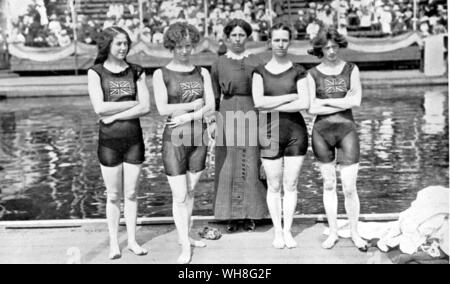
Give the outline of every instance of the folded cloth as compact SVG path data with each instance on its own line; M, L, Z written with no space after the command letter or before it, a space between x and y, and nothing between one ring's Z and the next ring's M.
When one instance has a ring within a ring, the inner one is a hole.
M210 227L205 227L198 232L198 233L201 238L203 238L213 240L217 240L221 238L222 234L220 230L216 228Z

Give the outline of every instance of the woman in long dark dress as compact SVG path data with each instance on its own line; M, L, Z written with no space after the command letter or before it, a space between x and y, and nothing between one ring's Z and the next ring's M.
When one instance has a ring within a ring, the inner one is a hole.
M227 230L231 232L237 230L238 220L244 220L244 229L249 230L255 230L254 220L266 218L268 214L266 199L266 190L259 177L260 160L259 159L260 153L254 138L257 138L257 111L254 107L251 90L252 82L252 74L255 68L263 62L258 57L247 52L245 44L252 31L251 26L242 19L233 19L223 28L229 42L229 50L213 64L211 72L213 87L216 99L216 109L221 112L217 119L218 129L216 137L215 166L215 189L214 214L216 219L229 221ZM235 115L234 125L227 123L227 111L229 120L231 115ZM249 118L246 123L242 120L245 116ZM247 138L241 142L244 134ZM229 129L235 129L231 133Z

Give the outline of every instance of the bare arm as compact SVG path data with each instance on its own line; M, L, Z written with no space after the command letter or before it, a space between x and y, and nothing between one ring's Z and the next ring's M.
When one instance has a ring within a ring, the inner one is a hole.
M190 103L172 104L168 104L168 98L167 89L164 82L162 72L161 70L157 70L154 72L153 79L154 95L157 108L160 115L168 115L172 116L177 114L184 113L200 108L203 104L203 98Z
M362 88L360 78L360 73L358 67L355 66L352 72L351 77L351 89L349 90L344 98L326 99L324 101L325 106L342 108L343 109L349 109L355 107L359 107L361 103L362 95Z
M261 75L255 73L253 74L252 89L252 94L254 102L256 108L264 110L269 110L294 101L298 99L298 94L290 94L279 96L264 96L264 90L263 79Z
M192 113L187 113L173 118L168 125L175 127L193 120L198 120L202 119L205 115L209 114L214 111L215 107L215 99L210 75L207 69L201 67L201 73L203 78L204 86L204 93L205 105L201 108Z
M117 120L127 120L137 118L145 115L150 112L150 97L148 89L146 83L146 76L144 71L137 81L137 90L138 104L132 108L116 114L106 117L102 118L102 121L107 124L113 122Z
M309 113L311 114L315 114L320 115L336 113L342 111L344 110L340 108L324 106L322 102L325 100L317 99L316 96L316 87L315 82L311 75L309 74L307 75L308 87L308 91L310 100L310 104Z
M102 116L112 115L118 113L119 113L134 107L139 103L135 101L113 102L104 102L103 91L101 85L101 81L99 76L94 70L88 70L88 88L90 99L96 114Z
M309 101L310 101L309 95L308 92L308 82L306 78L301 78L297 83L298 99L290 103L288 103L272 109L272 110L276 111L285 112L298 112L305 109L309 109L310 105Z

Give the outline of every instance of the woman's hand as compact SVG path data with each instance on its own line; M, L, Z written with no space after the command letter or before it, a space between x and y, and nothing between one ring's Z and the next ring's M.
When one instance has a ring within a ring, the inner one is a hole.
M189 113L174 117L166 124L171 128L174 128L189 122L192 121L192 113Z
M208 136L210 140L214 140L215 139L217 126L216 122L214 122L216 121L212 122L208 124L207 125L207 130Z
M107 125L109 124L113 124L111 123L115 122L115 120L114 116L104 116L100 118L100 121L105 124Z

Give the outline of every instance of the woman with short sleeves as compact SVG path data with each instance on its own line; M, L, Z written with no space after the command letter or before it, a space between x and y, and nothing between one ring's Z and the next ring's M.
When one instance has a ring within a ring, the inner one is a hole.
M312 135L312 143L314 155L319 162L324 187L323 200L330 229L329 237L321 244L324 249L331 249L338 240L337 214L338 202L336 190L336 164L340 167L342 185L345 198L345 207L350 225L351 237L355 246L362 251L367 251L367 244L360 236L358 232L358 222L360 210L359 198L357 192L356 183L358 174L360 149L358 135L351 108L360 107L362 92L359 69L355 64L343 61L339 56L339 50L347 46L347 40L334 29L321 31L317 37L312 40L313 49L307 51L321 59L322 63L308 71L308 81L311 104L310 113L316 114Z
M288 50L292 34L289 27L281 23L272 27L269 32L269 38L272 51L272 59L265 65L259 66L255 71L253 77L253 97L256 107L262 112L268 113L266 119L260 119L259 126L261 149L261 160L266 174L268 186L267 202L274 227L275 237L272 245L276 248L295 248L297 244L291 233L291 227L297 203L297 194L299 174L308 148L308 138L306 124L300 111L309 108L309 100L307 87L306 72L302 66L292 63L288 57ZM281 188L284 190L283 203L281 199Z
M213 64L211 73L216 101L216 109L221 112L217 117L217 127L215 161L215 189L214 212L215 218L219 220L228 220L227 232L235 232L238 228L238 221L244 221L244 230L251 231L255 229L255 220L266 218L268 214L267 206L265 200L266 190L260 178L259 171L260 167L259 152L257 141L257 111L254 106L251 91L253 70L262 62L258 57L247 52L245 44L252 31L251 26L242 19L233 19L224 27L224 32L228 39L230 49Z
M200 247L206 247L205 243L188 238L192 223L191 219L194 203L194 190L205 167L207 152L207 144L206 126L203 121L203 117L206 113L214 111L214 97L209 72L204 68L197 67L191 64L190 57L193 50L200 39L200 34L194 26L186 23L175 23L170 25L164 36L164 46L172 52L173 58L169 64L155 71L153 79L155 99L158 110L161 115L169 116L163 134L163 149L162 153L164 166L173 196L173 216L178 233L182 251L177 261L180 264L188 264L191 260L191 246Z
M104 30L98 40L99 51L94 66L88 70L88 84L90 99L96 114L100 116L100 126L98 146L98 155L101 166L101 170L107 191L106 213L110 239L110 248L109 259L116 259L121 257L118 236L120 213L120 203L122 195L124 195L124 212L128 235L128 248L137 255L146 255L148 251L139 246L136 241L137 195L137 185L144 159L145 147L139 117L150 112L150 101L149 94L146 84L145 73L142 67L127 62L126 58L131 45L131 41L127 33L119 27L109 27Z

